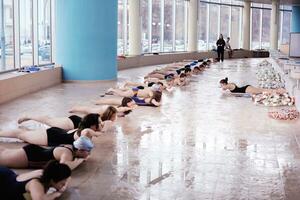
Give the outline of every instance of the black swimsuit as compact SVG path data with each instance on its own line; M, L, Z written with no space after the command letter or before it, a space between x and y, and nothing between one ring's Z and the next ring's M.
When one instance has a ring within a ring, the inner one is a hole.
M58 146L62 144L73 144L74 140L74 135L76 131L69 133L65 130L57 127L52 127L46 130L48 135L47 136L48 146Z
M39 168L43 167L51 160L55 160L54 153L53 155L54 149L57 147L48 148L44 148L40 146L32 144L30 144L23 147L23 148L26 154L28 162L28 168ZM70 148L65 146L60 146L69 149L73 154L73 149Z
M17 174L13 171L6 167L0 167L0 188L1 200L24 200L23 194L26 193L26 189L25 188L27 183L32 180L33 179L31 179L24 181L17 181Z
M239 87L235 85L235 88L233 90L229 90L233 93L246 93L247 86L248 87L251 85L242 86L244 87Z
M77 129L78 128L80 123L82 119L82 118L76 115L71 115L73 116L69 116L69 118L72 122L74 126L74 129Z

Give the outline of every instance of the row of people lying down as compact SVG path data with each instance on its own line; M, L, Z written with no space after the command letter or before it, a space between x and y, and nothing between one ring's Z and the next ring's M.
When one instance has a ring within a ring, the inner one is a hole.
M175 87L179 87L187 85L189 78L193 75L197 75L201 73L207 67L211 64L211 60L204 61L197 60L199 61L177 63L169 65L163 68L154 70L144 77L144 83L134 82L126 82L123 87L117 88L110 88L105 95L102 95L102 97L96 101L96 104L103 104L118 105L122 99L122 97L129 97L139 106L154 106L156 107L161 105L162 93L165 91L171 91ZM107 97L106 95L114 95L114 97Z
M34 130L23 129L19 128L14 130L4 130L0 131L0 137L18 138L30 144L28 144L20 148L8 148L0 147L0 187L1 199L23 199L23 193L29 192L32 199L54 199L59 196L66 188L68 179L71 175L71 170L73 170L88 158L94 146L92 140L93 137L97 137L103 134L103 129L105 129L107 122L116 120L118 116L123 116L128 114L139 105L144 105L159 106L160 104L162 91L169 89L175 86L181 86L187 83L186 77L191 77L191 72L198 75L197 71L201 72L205 68L196 66L196 61L189 66L182 68L182 64L176 66L177 74L167 74L163 79L151 76L143 84L128 82L124 85L132 89L109 90L114 93L124 96L110 101L109 98L102 98L96 101L95 104L107 104L102 106L75 106L69 111L72 112L87 114L82 118L76 115L65 117L52 118L47 116L34 116L26 115L17 120L19 124L30 120L39 122L49 126L51 128L42 128ZM41 168L45 166L44 170L40 170L34 171L17 176L10 168ZM54 187L58 191L50 194L47 194L48 187ZM148 80L153 78L152 83ZM192 71L191 66L195 66Z

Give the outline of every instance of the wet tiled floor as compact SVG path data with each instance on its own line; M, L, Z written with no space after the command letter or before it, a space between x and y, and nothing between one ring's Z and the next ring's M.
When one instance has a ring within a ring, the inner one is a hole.
M74 171L71 186L61 199L130 200L134 199L147 200L160 200L245 199L282 199L295 200L300 199L300 155L298 139L300 143L300 121L287 122L274 120L268 117L268 111L276 109L255 105L251 102L251 98L224 95L218 86L218 81L227 76L232 81L240 85L250 84L257 85L255 75L256 65L262 59L248 59L227 61L222 64L216 64L199 76L192 78L190 85L182 88L177 88L173 92L164 94L163 105L159 108L143 107L133 111L130 115L119 119L114 129L100 138L95 139L96 146L90 159ZM73 83L64 84L26 96L9 103L0 106L0 129L11 129L17 126L16 120L22 113L41 114L48 114L52 116L68 116L67 112L70 107L77 104L90 104L107 88L116 85L116 82L102 83L77 84ZM139 69L126 70L119 73L119 83L126 79L141 80L142 75L156 67L147 67ZM6 146L20 146L20 143L0 143ZM25 126L38 126L28 122Z

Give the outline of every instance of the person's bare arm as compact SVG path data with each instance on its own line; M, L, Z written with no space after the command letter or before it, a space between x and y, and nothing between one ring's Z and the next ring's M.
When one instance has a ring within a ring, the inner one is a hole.
M32 200L53 200L59 197L63 193L59 192L55 192L50 194L46 194L43 186L37 179L33 179L26 185L26 189L30 194Z

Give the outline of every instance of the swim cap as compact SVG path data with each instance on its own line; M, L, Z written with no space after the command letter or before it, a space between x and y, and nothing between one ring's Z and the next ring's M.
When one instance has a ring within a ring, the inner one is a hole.
M151 89L154 91L159 91L160 89L160 85L159 84L156 84L152 85Z
M73 144L76 149L90 151L92 150L94 146L92 142L88 137L84 136L80 136L78 139L73 142Z

